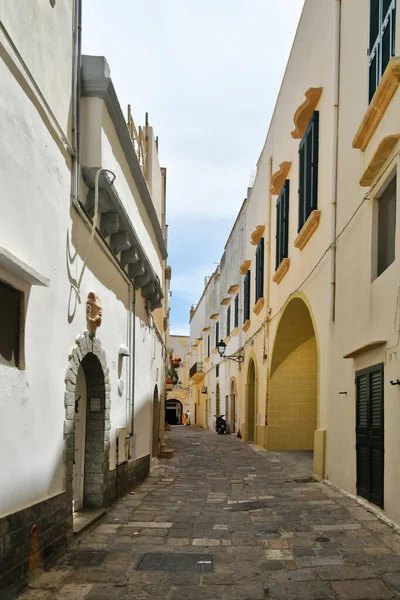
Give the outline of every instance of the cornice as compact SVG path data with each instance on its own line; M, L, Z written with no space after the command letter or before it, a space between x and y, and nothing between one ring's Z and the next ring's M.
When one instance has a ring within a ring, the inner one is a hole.
M380 171L394 148L400 138L400 134L386 136L382 141L381 141L363 175L360 180L360 186L365 187L371 186Z
M321 86L317 88L310 88L305 92L306 100L300 105L296 111L293 119L295 127L291 134L292 138L297 139L301 139L303 136L312 115L317 105L322 93L323 88Z

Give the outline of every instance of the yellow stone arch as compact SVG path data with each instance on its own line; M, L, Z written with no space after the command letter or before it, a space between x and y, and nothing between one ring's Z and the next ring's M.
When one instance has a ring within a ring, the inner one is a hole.
M314 450L314 470L322 477L321 468L315 469L315 465L321 465L321 456L315 454L324 453L323 448L319 443L315 448L315 439L318 428L319 414L319 349L317 329L311 307L304 293L300 292L290 299L280 317L276 331L270 367L270 375L267 414L266 448L272 450Z
M257 422L258 394L258 376L259 378L257 357L254 351L249 352L245 374L245 421L242 425L246 440L257 443Z

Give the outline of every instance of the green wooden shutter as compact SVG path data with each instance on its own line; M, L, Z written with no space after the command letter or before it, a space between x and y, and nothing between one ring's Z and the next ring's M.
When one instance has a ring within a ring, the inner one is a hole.
M289 227L289 203L290 181L286 179L284 186L283 210L282 223L282 239L283 237L282 246L282 259L288 257L288 249Z
M311 181L309 214L307 214L307 218L312 211L318 209L318 170L319 148L319 111L314 111L311 123L310 133L312 146L311 151L310 177Z
M230 335L230 331L231 313L231 306L228 306L227 313L227 318L226 331L226 335L228 336Z
M216 348L219 341L219 322L216 323L215 341L215 346Z
M235 297L234 320L234 326L235 328L238 327L239 323L239 295L238 293Z
M264 238L262 238L259 243L256 250L256 286L255 303L259 299L263 297L264 285Z

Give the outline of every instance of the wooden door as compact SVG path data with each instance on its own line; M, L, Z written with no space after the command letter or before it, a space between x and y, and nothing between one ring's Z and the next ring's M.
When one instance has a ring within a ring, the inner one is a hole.
M85 444L86 422L86 383L84 371L81 365L78 371L75 390L75 441L74 454L73 477L73 510L75 512L81 509L83 505L84 464L85 462Z

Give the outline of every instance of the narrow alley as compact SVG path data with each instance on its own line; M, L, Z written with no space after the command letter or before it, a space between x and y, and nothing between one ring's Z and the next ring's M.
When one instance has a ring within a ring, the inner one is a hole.
M400 536L368 510L327 484L313 480L305 470L307 462L296 464L286 456L261 450L232 436L218 436L213 432L191 427L175 427L169 434L169 440L176 450L174 458L160 462L143 484L116 503L99 524L81 535L49 570L30 580L29 589L20 596L21 600L140 600L148 599L184 600L303 600L380 600L400 597Z

